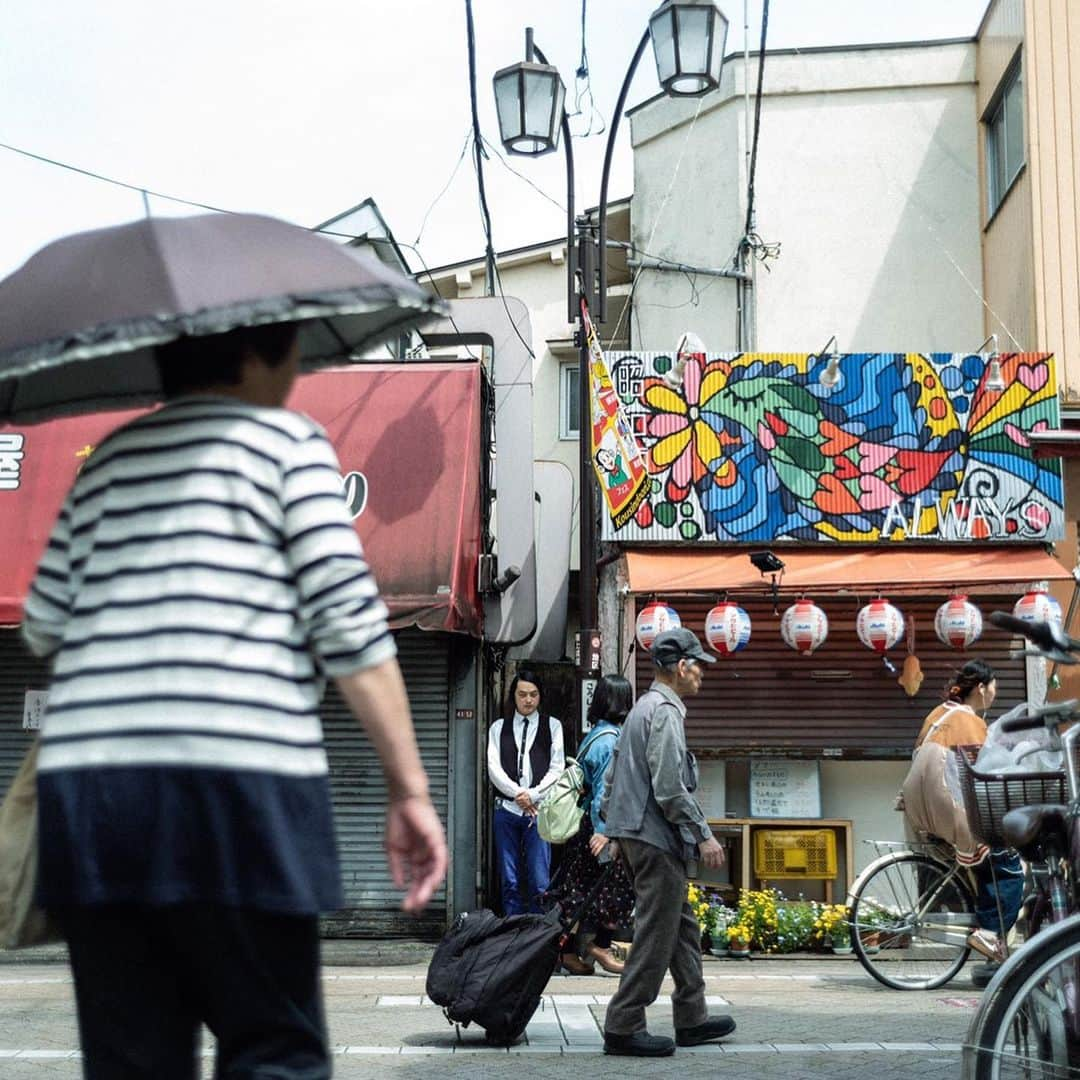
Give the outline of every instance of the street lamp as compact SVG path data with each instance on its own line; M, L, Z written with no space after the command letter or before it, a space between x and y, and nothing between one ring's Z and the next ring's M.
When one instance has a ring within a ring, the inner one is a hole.
M667 0L654 12L630 62L611 118L602 171L596 240L588 218L575 218L573 152L568 120L563 104L565 91L561 77L534 42L532 28L526 30L526 60L496 72L494 83L501 142L508 153L535 157L557 149L561 132L567 163L567 207L568 321L578 323L576 340L579 350L579 562L580 646L578 650L579 686L599 672L599 650L590 646L599 639L597 622L595 530L590 430L591 416L588 352L578 300L579 289L597 325L607 320L607 217L608 187L615 139L630 85L648 42L652 40L658 78L665 93L672 96L699 96L719 86L728 21L712 0Z
M501 140L508 152L527 156L538 156L557 149L564 110L565 87L557 68L546 63L534 63L535 50L532 27L526 30L526 61L500 70L493 78Z

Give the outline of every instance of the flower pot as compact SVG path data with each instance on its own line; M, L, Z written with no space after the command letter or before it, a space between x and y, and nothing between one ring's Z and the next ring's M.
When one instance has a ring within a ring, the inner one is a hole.
M853 952L853 946L849 944L845 945L840 945L834 944L832 947L833 954L838 955L851 955Z
M860 939L863 951L869 954L877 953L880 949L880 934L875 931L871 932L864 932L860 935Z
M750 956L750 947L749 943L736 941L729 941L729 955L736 958L745 958Z

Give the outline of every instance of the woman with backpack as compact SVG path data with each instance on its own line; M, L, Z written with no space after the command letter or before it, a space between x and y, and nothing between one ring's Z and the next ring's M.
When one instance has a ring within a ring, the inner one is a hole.
M631 683L619 676L607 674L598 681L588 713L592 727L579 746L576 758L584 773L585 809L579 832L567 843L560 883L548 896L560 903L565 911L572 911L591 890L608 863L599 861L608 842L599 813L605 777L622 724L633 703ZM581 924L574 939L575 951L563 954L562 965L571 974L592 974L595 962L608 972L620 974L624 965L611 953L612 931L629 924L634 904L634 894L623 865L616 861L613 870Z

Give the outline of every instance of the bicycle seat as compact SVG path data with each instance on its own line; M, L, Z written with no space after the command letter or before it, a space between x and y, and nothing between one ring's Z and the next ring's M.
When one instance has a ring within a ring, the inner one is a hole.
M1060 852L1068 850L1068 811L1066 806L1054 804L1037 804L1021 807L1007 812L1002 819L1002 834L1007 844L1017 850L1021 856L1029 859L1036 855L1046 840L1054 840Z

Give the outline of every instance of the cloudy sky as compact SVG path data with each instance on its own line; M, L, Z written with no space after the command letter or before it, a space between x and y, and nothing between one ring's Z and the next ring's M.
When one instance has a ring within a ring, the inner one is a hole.
M310 226L373 196L400 242L416 245L432 267L480 254L483 242L473 167L463 151L470 128L465 0L197 0L167 5L154 0L47 0L13 2L0 7L0 143L142 187L223 208L264 212ZM487 139L498 145L491 81L494 70L523 58L525 25L568 83L568 108L581 96L582 114L574 119L579 206L596 204L606 133L597 133L609 119L626 67L657 0L587 0L585 38L590 78L574 85L582 51L581 0L473 0L481 129ZM144 213L142 195L1 148L0 277L12 271L38 247L66 233L132 219ZM771 0L768 47L785 48L973 36L987 0ZM565 171L562 155L511 161L516 177L492 150L484 169L497 249L554 237L564 229ZM629 194L631 177L627 123L620 125L611 197ZM744 0L720 0L731 22L728 52L744 47ZM656 93L655 70L647 53L627 101L632 105ZM761 0L748 0L751 48L760 36ZM164 215L193 212L164 199L150 198L151 212Z

